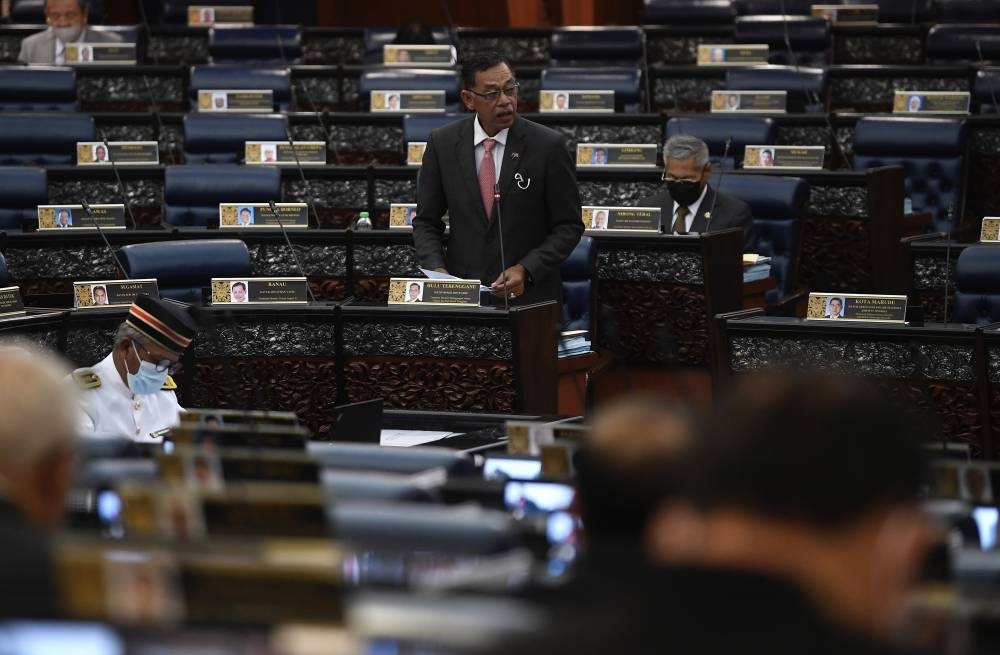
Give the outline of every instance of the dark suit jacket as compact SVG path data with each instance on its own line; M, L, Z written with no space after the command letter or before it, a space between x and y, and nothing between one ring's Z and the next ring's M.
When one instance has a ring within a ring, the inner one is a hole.
M755 237L750 209L746 203L734 197L719 193L709 186L699 207L698 214L694 219L690 232L700 233L738 227L744 229L744 251L752 251ZM640 201L638 206L652 207L657 206L661 207L661 215L662 227L666 233L671 233L673 219L673 201L664 183L658 192ZM710 212L716 195L718 195L713 217L706 219L705 214Z
M520 263L532 277L534 283L515 302L525 304L561 298L560 265L575 248L584 230L574 165L562 134L517 116L508 134L499 179L505 258L505 268ZM419 176L417 212L412 222L414 242L421 267L430 269L445 267L450 274L491 284L501 273L498 210L495 202L492 220L487 220L479 189L473 144L475 115L434 130L428 139ZM449 234L445 234L442 217L446 212L450 215Z
M54 618L58 612L57 590L49 541L46 536L28 523L19 510L0 496L0 591L0 616L26 618Z

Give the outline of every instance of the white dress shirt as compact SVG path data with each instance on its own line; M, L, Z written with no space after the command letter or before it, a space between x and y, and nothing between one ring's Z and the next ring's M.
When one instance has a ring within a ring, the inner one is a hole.
M492 153L494 161L496 173L496 179L494 183L499 181L506 141L509 133L509 128L505 128L492 137L496 142ZM483 143L489 136L482 127L477 116L474 122L474 138L476 170L477 177L485 154L485 149Z
M692 204L688 206L688 213L685 220L685 232L690 233L694 221L698 211L706 194L708 189L708 185L706 185L698 199ZM673 204L673 211L671 215L669 225L672 226L676 218L677 210L681 205L675 201Z

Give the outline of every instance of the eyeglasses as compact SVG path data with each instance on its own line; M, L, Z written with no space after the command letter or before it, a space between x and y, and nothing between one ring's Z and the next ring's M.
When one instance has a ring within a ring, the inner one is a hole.
M166 359L156 361L152 359L152 353L143 345L133 340L133 345L143 350L144 355L139 358L154 364L157 372L167 371L169 375L174 375L180 371L182 367L181 363L177 361L173 361Z
M480 93L470 89L467 90L474 95L484 99L490 102L496 102L499 100L501 92L511 99L516 99L518 93L519 83L515 82L510 85L499 90L490 91L485 93Z
M63 20L70 21L77 19L82 18L83 14L79 11L71 11L63 13L47 13L46 18L50 21L55 22L59 22Z

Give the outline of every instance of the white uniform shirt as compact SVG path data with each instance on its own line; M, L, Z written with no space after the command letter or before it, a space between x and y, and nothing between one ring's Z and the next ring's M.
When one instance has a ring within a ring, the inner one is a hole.
M163 390L147 395L135 395L122 380L114 364L113 355L109 355L91 369L80 369L76 372L91 370L100 380L100 386L88 389L80 389L81 414L79 427L81 434L102 437L128 438L138 442L157 443L162 442L162 435L156 434L179 423L179 415L182 410L173 391Z

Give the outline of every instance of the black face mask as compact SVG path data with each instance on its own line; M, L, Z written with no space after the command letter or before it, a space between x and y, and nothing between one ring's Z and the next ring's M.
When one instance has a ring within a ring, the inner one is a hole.
M700 196L702 191L700 182L685 180L667 180L666 185L672 199L682 206L689 206L696 202Z

